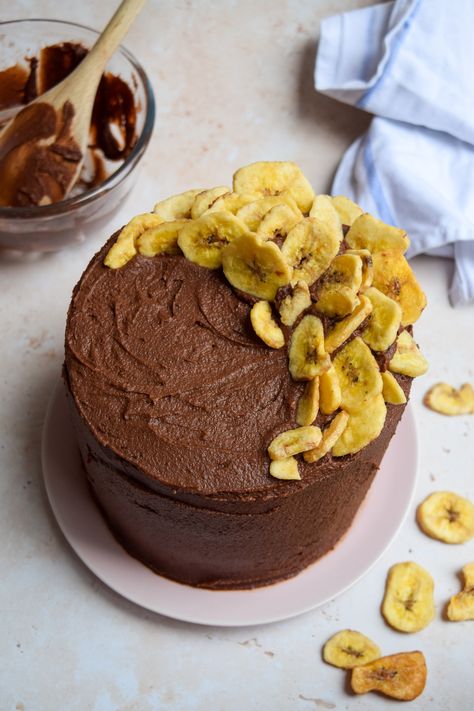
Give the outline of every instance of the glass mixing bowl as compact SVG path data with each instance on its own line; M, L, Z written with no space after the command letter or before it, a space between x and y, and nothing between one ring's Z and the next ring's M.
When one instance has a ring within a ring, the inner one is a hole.
M137 112L137 142L125 160L113 162L113 172L97 186L54 204L34 207L0 207L0 248L28 251L54 251L76 242L84 241L89 233L105 227L111 215L122 203L134 184L138 173L137 168L145 152L152 133L155 115L155 105L153 92L145 71L129 51L120 46L107 65L105 70L121 77L133 91ZM26 58L39 55L39 51L44 47L63 42L79 43L90 49L100 33L92 29L78 24L54 20L28 19L0 23L0 71L18 63L24 65Z

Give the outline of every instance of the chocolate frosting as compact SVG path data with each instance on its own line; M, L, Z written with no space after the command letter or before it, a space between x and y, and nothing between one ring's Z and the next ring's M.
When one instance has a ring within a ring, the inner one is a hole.
M199 267L180 256L164 256L154 259L138 256L120 270L110 270L98 259L86 273L72 303L67 340L69 377L83 414L103 443L122 456L131 457L139 468L170 486L207 494L242 493L274 489L278 484L268 473L269 461L265 449L276 434L295 426L295 404L303 386L292 381L288 371L286 350L271 350L255 336L249 320L250 306L234 293L220 272Z

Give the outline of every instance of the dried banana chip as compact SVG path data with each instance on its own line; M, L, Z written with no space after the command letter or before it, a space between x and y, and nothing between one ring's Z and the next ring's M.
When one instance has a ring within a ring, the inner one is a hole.
M382 395L378 395L366 404L362 410L356 413L349 414L349 419L344 431L332 449L333 456L337 457L355 453L362 449L379 436L384 426L386 415L386 406Z
M360 300L356 292L352 289L344 285L333 288L327 288L325 284L319 293L318 299L315 303L315 307L318 312L324 314L325 316L338 318L346 316L352 313L356 307L360 304Z
M144 213L133 217L121 231L112 247L109 250L104 260L104 265L112 269L116 269L122 267L137 254L137 249L136 244L139 237L147 230L158 226L163 222L162 218L158 215L151 213Z
M180 231L178 237L178 244L185 257L190 261L211 269L216 269L220 267L222 262L222 251L225 246L238 238L244 237L248 234L245 226L231 213L221 212L216 212L188 222Z
M319 408L319 378L317 377L312 380L308 381L305 386L304 392L300 397L298 403L296 417L297 424L301 426L307 426L313 423L317 416Z
M155 204L153 211L163 221L172 221L180 219L186 219L191 218L191 209L197 195L203 192L203 189L193 189L168 198Z
M388 349L395 340L400 326L402 314L400 305L374 287L370 287L364 291L365 296L371 301L373 308L369 318L368 325L361 334L363 339L370 347L373 351L384 351Z
M319 460L327 454L331 450L343 433L347 425L350 416L343 410L337 414L328 426L322 431L322 439L319 445L313 449L304 453L304 458L309 464Z
M359 256L343 254L335 257L324 276L322 285L318 292L318 299L316 303L316 310L330 317L343 317L351 313L360 302L357 293L360 288L362 280L362 261Z
M230 212L235 215L239 209L252 202L253 202L259 198L259 196L255 194L241 194L233 192L228 192L216 198L210 205L204 214L208 214L210 212Z
M322 373L330 367L331 363L330 359L324 348L324 332L322 323L319 318L313 315L306 315L300 322L293 332L291 338L289 350L289 368L291 375L294 380L311 380Z
M322 413L327 415L333 413L340 407L342 398L341 390L336 370L332 364L329 369L320 375L319 386L320 384L320 408Z
M323 657L326 662L339 668L350 669L367 663L379 658L381 654L380 648L368 638L360 632L353 630L347 629L339 632L332 636L325 644L323 650Z
M270 347L276 349L283 347L285 342L283 333L281 329L274 320L270 303L263 300L254 304L250 312L250 317L253 328L257 336L262 340Z
M181 253L177 242L179 234L184 225L190 221L186 219L180 219L168 222L164 222L155 227L150 228L144 231L137 240L136 245L139 253L145 256L152 257L161 254L177 255Z
M342 239L342 229L334 219L333 223L312 218L305 218L298 223L288 234L282 246L282 252L287 261L293 268L293 276L292 283L302 280L310 285L323 274L339 251L340 243ZM336 212L335 217L339 220Z
M381 373L383 385L382 393L386 403L396 405L405 404L407 401L404 391L393 374L387 371Z
M415 377L425 374L428 368L428 363L425 358L421 353L413 338L407 331L403 331L397 338L397 346L396 351L389 364L389 370L393 372L409 376L410 377Z
M271 461L269 471L274 478L282 480L300 480L301 478L298 469L298 465L296 459L291 456L284 459L275 460Z
M361 257L357 255L345 253L335 257L324 277L324 285L329 284L335 287L343 285L348 287L356 292L361 288L362 280L362 271L363 265Z
M408 249L410 242L404 230L393 226L388 225L368 213L365 213L356 218L346 235L346 241L349 247L356 249L365 248L369 250L372 254L384 250L398 250L403 253Z
M452 416L457 415L474 414L474 388L469 384L463 384L458 390L445 383L439 383L431 387L426 394L423 401L427 407L439 413Z
M271 240L277 237L281 237L286 238L288 233L302 218L301 212L298 214L286 204L278 204L273 207L266 213L258 226L256 233L263 240Z
M402 325L406 326L416 322L426 305L426 297L419 284L410 266L400 250L387 250L373 253L373 285L385 294L400 304L402 311Z
M326 223L328 220L335 225L341 226L342 231L342 224L338 213L334 205L332 198L328 195L321 194L316 196L315 196L309 215L309 217L313 218L320 222Z
M281 321L285 326L292 326L303 311L309 307L312 303L309 288L306 282L302 281L298 281L292 289L292 293L285 297L280 304L279 310Z
M268 454L272 460L282 460L314 448L321 442L322 434L320 428L315 426L304 426L283 432L273 439L268 448Z
M229 193L229 188L222 186L202 191L196 195L191 208L191 219L197 219L203 215L215 201L218 198Z
M250 232L242 235L225 247L222 253L222 264L225 276L234 287L260 299L273 301L279 288L289 283L291 276L291 271L276 243L269 241L264 242Z
M295 202L289 192L286 191L277 196L273 196L261 197L254 201L247 204L238 210L237 216L252 232L257 232L264 218L270 210L276 207L286 206L294 215L296 221L302 220L302 215Z
M359 336L344 345L334 358L332 362L336 372L341 391L341 407L351 414L356 413L366 406L366 404L382 392L383 384L378 365L370 349Z
M326 336L325 345L327 353L332 353L343 344L372 312L372 304L366 296L361 294L359 304L351 314L336 323Z
M333 205L338 213L342 224L350 226L354 223L357 218L363 214L362 208L350 199L344 196L333 196L332 201Z
M351 679L352 690L357 694L362 694L372 691L378 691L389 697L405 701L410 701L418 697L424 691L427 675L427 669L424 655L417 651L384 656L365 665L356 667L352 670Z
M474 563L468 563L462 569L464 580L464 587L462 591L451 598L447 610L447 615L450 621L474 620Z
M360 257L362 261L362 280L360 285L361 289L365 289L372 286L373 278L373 263L372 256L370 251L366 249L349 249L344 253L347 255L355 255Z
M434 588L434 583L430 574L422 567L414 562L405 562L393 565L390 569L387 578L384 600L382 604L382 614L389 625L400 631L409 633L419 631L427 626L434 619L435 611L433 592Z
M256 162L240 169L233 176L233 188L235 192L254 192L264 195L278 195L284 191L288 191L294 199L302 212L309 212L314 198L314 191L298 166L292 162Z
M453 544L459 544L471 540L474 536L474 504L469 500L449 491L441 491L430 494L417 508L417 520L420 527L427 535L443 542Z

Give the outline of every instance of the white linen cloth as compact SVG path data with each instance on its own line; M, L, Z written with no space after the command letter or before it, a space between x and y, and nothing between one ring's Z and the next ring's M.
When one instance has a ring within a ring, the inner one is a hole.
M323 19L315 69L315 87L321 92L375 114L368 131L351 145L341 161L332 186L332 194L345 194L386 222L405 227L412 241L408 257L423 253L434 254L455 259L455 269L450 291L451 302L455 305L474 301L474 56L472 51L474 27L474 2L470 0L397 0Z

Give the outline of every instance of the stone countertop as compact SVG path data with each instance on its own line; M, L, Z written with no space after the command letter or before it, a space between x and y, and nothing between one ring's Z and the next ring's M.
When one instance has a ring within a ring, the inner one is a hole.
M0 556L2 575L0 590L0 708L4 711L72 711L221 710L225 711L338 709L363 710L390 708L396 703L373 694L357 698L346 690L344 673L321 662L321 647L329 636L345 627L357 628L379 643L385 653L421 649L426 655L429 673L426 691L409 708L464 711L472 707L472 623L449 623L442 618L443 605L459 588L458 570L474 556L473 543L450 547L422 535L414 520L414 507L432 490L449 489L473 499L474 417L446 418L424 409L421 398L429 385L442 379L456 385L474 378L473 307L453 311L446 297L452 266L448 260L416 258L412 263L428 296L429 306L417 325L416 336L431 365L428 375L415 381L411 400L419 429L420 463L415 500L401 531L377 564L357 585L326 605L292 620L254 628L228 629L197 626L167 619L140 608L117 595L95 578L69 549L49 509L41 476L40 443L45 408L61 369L65 316L72 289L92 254L115 229L159 199L192 186L226 184L235 168L258 159L295 159L318 191L327 191L341 153L366 126L369 117L313 92L312 74L319 23L323 16L370 3L347 0L234 2L150 0L124 42L147 68L157 96L156 130L137 185L127 205L111 220L107 234L91 234L85 243L55 254L22 258L0 253L1 310L0 319L1 406L0 411ZM436 618L424 631L411 636L395 632L384 624L379 611L388 566L404 560L417 560L435 576ZM13 3L0 0L1 19L37 16L62 18L101 28L111 13L115 2L24 0Z

